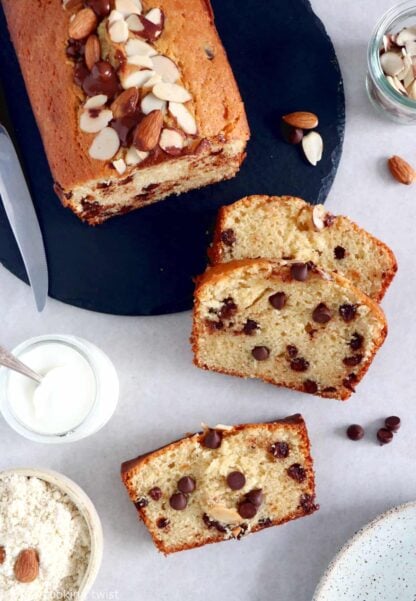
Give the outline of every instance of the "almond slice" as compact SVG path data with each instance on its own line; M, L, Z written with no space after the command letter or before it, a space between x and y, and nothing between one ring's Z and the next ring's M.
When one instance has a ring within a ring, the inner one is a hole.
M107 109L89 109L82 112L80 118L79 124L81 131L88 133L97 133L106 127L113 118L113 114L111 110Z
M404 65L402 57L398 54L390 51L391 52L387 52L380 57L380 62L383 70L386 75L393 76L397 75L403 68Z
M111 39L114 43L122 43L127 41L129 36L129 31L127 23L123 20L118 20L113 22L109 27L109 35Z
M315 167L322 158L323 150L323 141L321 136L316 132L312 131L304 137L302 141L302 145L305 156L310 163Z
M164 17L163 13L160 8L152 8L145 16L145 18L149 21L155 25L159 27L163 27L164 21Z
M166 128L162 130L159 142L159 145L164 152L171 155L176 156L180 154L184 146L184 139L183 135L174 129Z
M125 49L127 56L140 55L155 56L157 52L151 45L141 40L135 39L129 39L125 46Z
M416 80L414 80L407 89L408 94L409 96L412 100L416 100Z
M125 117L133 114L136 110L139 99L139 94L138 89L134 87L126 90L119 95L112 103L111 108L114 118L117 119Z
M117 132L111 127L107 127L102 129L95 138L89 150L89 155L94 159L104 161L112 159L113 157L119 150L120 142Z
M39 559L37 551L34 549L25 549L19 553L14 565L14 574L17 581L21 583L31 583L39 576Z
M84 107L86 109L92 109L99 108L105 105L108 99L108 97L107 96L103 94L99 94L91 97L85 102Z
M162 82L162 79L160 75L155 73L151 78L144 83L142 87L148 90L153 88L155 84Z
M101 56L101 50L100 43L98 38L96 34L91 34L88 38L85 47L85 62L89 70L91 70L95 64L95 63L99 61Z
M416 41L416 30L413 28L403 28L401 32L397 35L395 44L399 46L404 46L407 42Z
M142 6L140 0L115 0L115 9L123 14L123 17L133 14L137 14L137 15L141 14L142 10Z
M241 522L242 518L236 510L230 509L224 506L220 505L215 505L210 508L206 512L210 517L219 522L225 524L236 524Z
M141 162L147 158L149 154L148 152L140 151L133 147L130 147L126 153L125 160L127 164L131 166L139 164Z
M294 128L305 129L307 130L316 128L319 123L318 117L314 113L303 111L299 111L282 116L283 121Z
M119 71L119 75L121 84L124 89L128 89L132 87L136 87L138 88L143 86L145 82L149 80L154 74L154 72L150 70L141 69L133 65L128 64L124 64Z
M312 214L312 218L313 224L316 230L319 231L323 230L325 227L325 221L326 211L323 205L316 205L313 209Z
M116 10L112 10L109 15L108 20L109 25L110 25L116 21L123 20L123 14L120 12Z
M127 167L126 163L125 163L124 159L120 158L112 162L113 165L117 172L121 175L126 171Z
M177 123L182 130L186 133L194 136L197 132L197 125L194 117L188 109L183 104L174 102L169 102L168 109L169 113L176 119Z
M179 103L183 103L189 101L192 97L190 93L183 87L177 84L171 83L167 83L164 82L156 84L153 88L153 94L162 100L170 101Z
M94 12L91 8L84 8L77 12L69 25L69 37L76 40L80 40L90 35L96 28L97 24L97 20L96 16Z
M136 14L131 14L126 20L129 30L135 33L136 33L140 32L144 30L144 25Z
M180 74L179 70L174 62L169 58L163 55L157 55L151 58L152 63L152 67L155 72L161 76L163 81L167 83L174 83L180 78Z
M133 140L133 144L139 151L152 151L158 144L163 123L163 112L155 110L145 116L135 129Z
M141 104L141 111L146 115L155 110L161 110L165 113L167 104L166 101L161 100L157 98L151 93L149 93L142 99Z
M153 65L152 60L149 56L145 55L132 55L127 58L127 63L130 64L140 67L149 69L153 69Z

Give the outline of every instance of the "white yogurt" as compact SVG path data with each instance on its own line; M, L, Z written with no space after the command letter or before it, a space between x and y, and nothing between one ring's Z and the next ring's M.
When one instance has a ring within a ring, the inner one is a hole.
M14 372L9 372L7 390L7 394L9 405L17 420L21 422L25 427L37 433L55 435L67 433L81 424L86 418L92 409L96 398L96 380L92 367L82 354L72 347L66 344L51 341L36 345L20 354L19 358L30 367L44 377L40 384Z

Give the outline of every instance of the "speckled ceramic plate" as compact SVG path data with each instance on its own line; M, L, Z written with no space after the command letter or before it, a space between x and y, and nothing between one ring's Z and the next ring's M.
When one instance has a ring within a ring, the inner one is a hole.
M343 547L330 564L319 584L312 601L416 601L416 501L393 508L381 515L363 528Z

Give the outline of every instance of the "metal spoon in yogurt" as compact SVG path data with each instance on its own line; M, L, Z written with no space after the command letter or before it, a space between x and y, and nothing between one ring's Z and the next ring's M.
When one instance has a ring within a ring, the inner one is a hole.
M3 347L0 346L0 365L10 369L23 375L35 381L39 384L42 382L43 378L44 377L34 371L12 354Z

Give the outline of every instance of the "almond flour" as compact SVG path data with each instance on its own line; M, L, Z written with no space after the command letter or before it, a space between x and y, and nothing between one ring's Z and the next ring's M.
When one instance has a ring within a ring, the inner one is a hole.
M0 566L0 598L4 601L43 601L56 598L75 598L89 562L90 556L90 536L87 524L70 498L56 487L40 479L15 474L0 478L0 547L4 549L5 560ZM39 573L35 580L29 583L22 583L16 579L14 571L15 562L21 553L30 548L37 552L39 560Z

